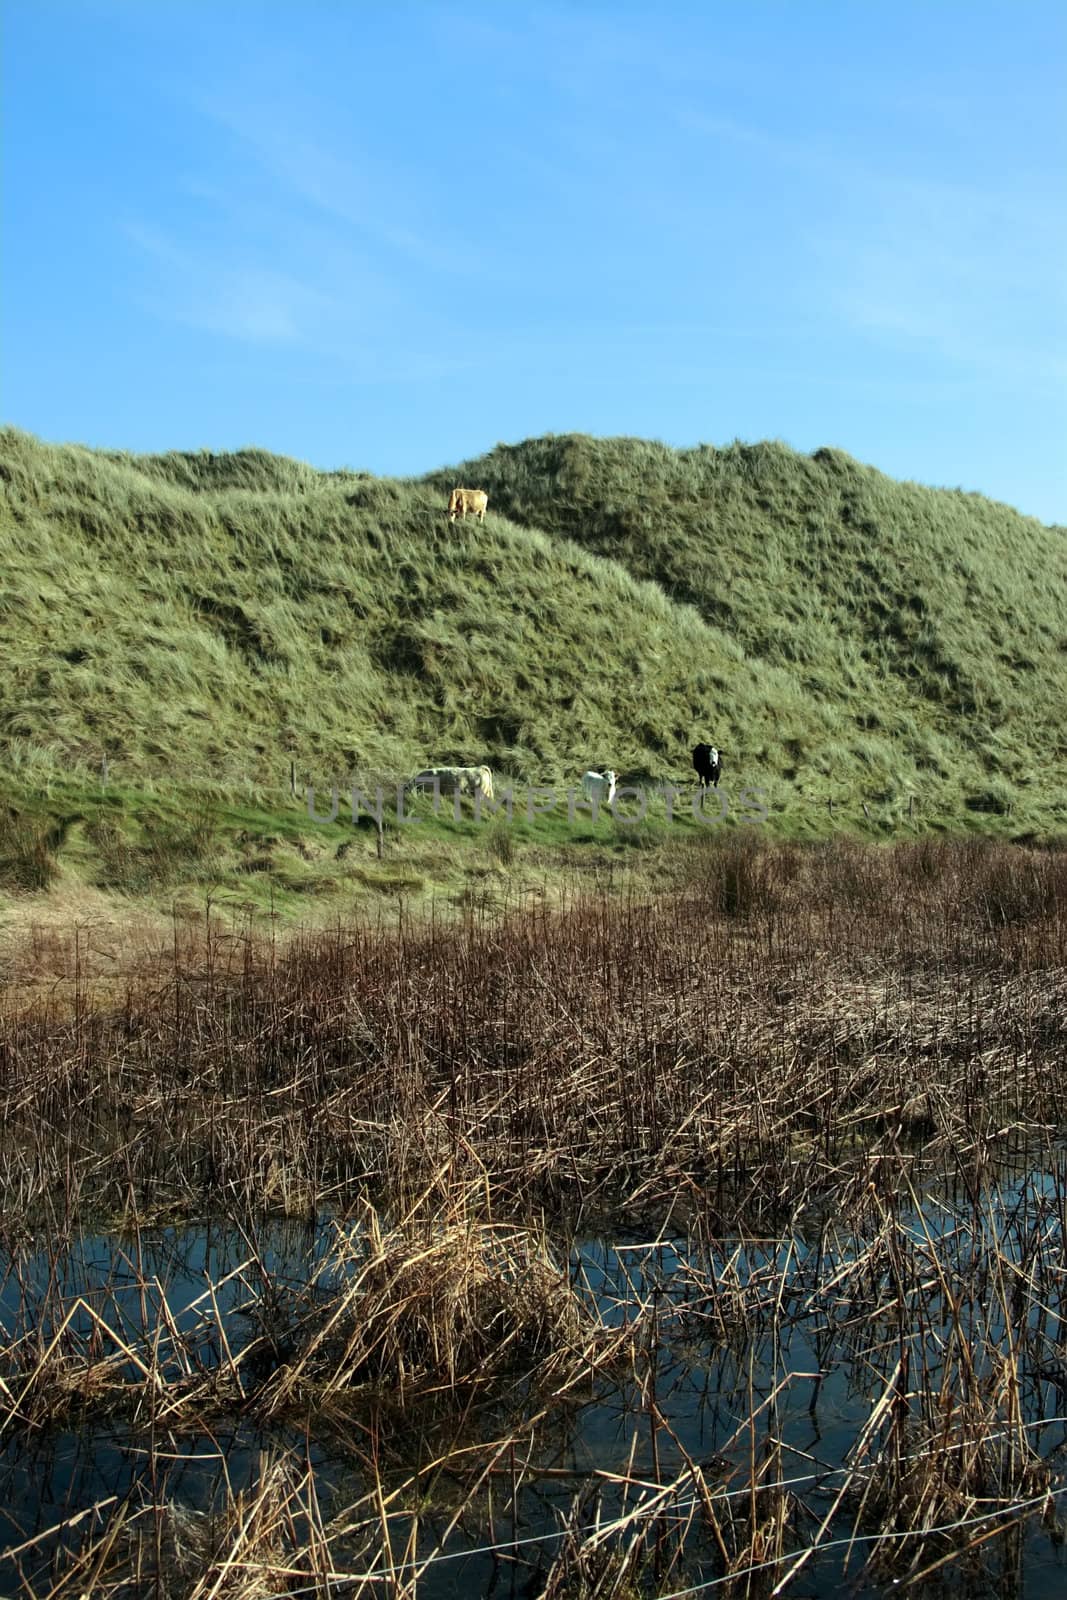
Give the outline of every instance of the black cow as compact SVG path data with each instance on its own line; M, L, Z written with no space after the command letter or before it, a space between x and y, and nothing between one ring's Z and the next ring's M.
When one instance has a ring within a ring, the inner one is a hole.
M722 753L715 747L701 742L692 751L693 766L698 776L700 787L712 786L717 788L722 771Z

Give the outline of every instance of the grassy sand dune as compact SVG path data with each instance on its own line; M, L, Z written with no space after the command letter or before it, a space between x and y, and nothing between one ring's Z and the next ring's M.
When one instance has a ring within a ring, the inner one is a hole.
M392 837L385 869L371 840L324 833L301 814L305 784L396 781L428 761L489 762L501 784L567 786L588 764L611 765L630 783L691 782L690 745L705 736L727 750L726 783L765 788L771 832L804 837L847 826L881 837L904 828L975 829L1021 839L1059 838L1067 829L1067 550L1062 533L976 496L897 483L833 450L804 457L778 444L678 451L644 441L562 437L529 441L418 480L382 480L357 471L326 472L258 450L141 456L50 445L10 428L0 433L0 639L4 660L0 737L8 805L0 819L0 884L35 891L63 877L137 895L189 881L238 883L248 904L325 889L414 894L441 873L462 893L476 840L477 874L529 861L543 877L574 844L606 839L633 861L636 841L654 858L666 831L576 833L561 813L509 836L441 823ZM488 486L487 522L447 522L446 490L455 480Z
M743 651L747 660L784 675L790 685L770 723L754 722L727 695L714 716L722 741L801 789L833 773L842 787L912 784L925 791L957 787L963 807L1007 802L1065 772L1064 710L1067 705L1067 540L1064 533L976 495L897 482L833 449L803 456L778 443L678 450L641 440L560 436L503 446L459 469L465 480L486 485L495 508L515 520L577 542L696 609L705 622Z

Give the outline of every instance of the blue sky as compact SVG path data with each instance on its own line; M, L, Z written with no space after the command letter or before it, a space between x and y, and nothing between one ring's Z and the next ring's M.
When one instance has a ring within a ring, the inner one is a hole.
M2 0L3 143L0 416L46 438L137 450L258 445L325 466L414 474L543 432L641 435L676 445L779 437L802 451L834 444L896 476L981 491L1049 521L1067 522L1067 4L890 0L710 0L697 4L426 3L346 0Z

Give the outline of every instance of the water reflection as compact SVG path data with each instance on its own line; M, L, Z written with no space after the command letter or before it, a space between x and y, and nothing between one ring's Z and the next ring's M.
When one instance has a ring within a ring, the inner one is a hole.
M901 1406L958 1380L960 1409L1011 1380L1011 1411L1058 1497L1067 1479L1067 1352L1064 1345L1063 1167L1057 1159L979 1186L949 1178L930 1186L920 1208L873 1195L864 1229L824 1217L783 1238L578 1239L565 1253L571 1280L608 1328L624 1328L641 1313L643 1348L627 1368L550 1408L533 1431L513 1428L522 1390L455 1420L452 1442L469 1448L433 1476L414 1522L409 1494L387 1512L394 1548L419 1561L443 1545L417 1591L435 1600L482 1593L532 1593L563 1542L568 1521L617 1518L676 1477L692 1485L665 1504L664 1526L695 1514L675 1588L719 1579L724 1565L694 1488L699 1478L748 1516L754 1475L788 1488L786 1548L803 1549L832 1508L850 1466L874 1485L875 1434L893 1420L887 1393ZM48 1594L59 1541L39 1536L96 1506L90 1525L125 1507L132 1519L165 1503L206 1523L224 1495L251 1489L284 1450L305 1463L327 1516L353 1504L369 1488L371 1461L386 1491L402 1482L422 1447L410 1419L369 1389L356 1425L311 1417L304 1428L257 1426L240 1412L257 1382L255 1366L234 1360L273 1325L280 1331L269 1357L282 1362L295 1308L344 1285L356 1226L324 1217L311 1226L269 1221L246 1231L225 1223L81 1237L62 1248L7 1255L0 1292L9 1389L18 1382L18 1356L69 1336L110 1356L115 1377L137 1383L150 1350L166 1384L233 1367L247 1388L213 1416L164 1420L145 1404L54 1426L6 1424L0 1455L0 1538L4 1594ZM1067 1586L1060 1535L1036 1519L938 1570L918 1593L1054 1598ZM835 1518L788 1593L885 1595L890 1581L862 1573L865 1551L855 1546L846 1572L840 1535L856 1522L852 1503ZM353 1593L370 1560L360 1532L331 1546L334 1565L351 1562L335 1592ZM469 1447L502 1439L511 1426L516 1443L488 1459Z

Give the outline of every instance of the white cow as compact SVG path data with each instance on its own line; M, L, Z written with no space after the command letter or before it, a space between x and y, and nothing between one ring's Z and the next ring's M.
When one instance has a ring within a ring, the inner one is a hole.
M474 767L438 766L424 769L409 780L405 787L407 791L417 788L430 789L442 794L455 794L472 796L481 795L491 801L493 797L493 781L491 769L483 765Z
M604 801L609 805L613 803L616 791L616 774L611 768L602 773L589 769L582 775L581 784L583 796L597 807Z

